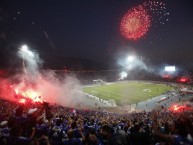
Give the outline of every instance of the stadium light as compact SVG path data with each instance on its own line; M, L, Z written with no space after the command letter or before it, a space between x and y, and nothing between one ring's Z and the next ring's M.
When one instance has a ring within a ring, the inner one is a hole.
M165 66L165 71L168 72L175 72L176 68L175 70L175 66Z
M132 62L136 59L135 58L134 56L128 56L127 60L129 61L127 62Z

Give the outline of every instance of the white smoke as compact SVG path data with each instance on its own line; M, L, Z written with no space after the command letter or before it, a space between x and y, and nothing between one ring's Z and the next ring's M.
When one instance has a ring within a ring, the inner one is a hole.
M30 79L30 81L35 80L39 73L39 66L41 66L43 62L39 57L39 54L36 52L29 49L27 45L23 45L19 50L18 52L18 56L22 59L23 63L23 68L24 74L25 74L27 79Z
M143 62L144 61L136 56L130 56L126 58L122 58L118 60L118 64L121 65L121 66L129 71L138 68L136 69L148 70L148 69L147 65Z
M123 71L119 74L119 80L123 80L127 78L128 74L127 72Z
M79 81L75 76L71 75L66 76L62 78L61 77L59 78L55 72L51 70L44 71L40 69L40 65L41 66L43 62L40 58L37 52L38 51L33 51L29 49L25 44L24 46L23 46L19 49L18 54L19 58L22 59L23 63L23 73L19 74L17 74L11 79L18 80L11 83L10 82L12 81L6 80L5 82L6 86L13 90L11 94L6 88L2 91L4 95L1 95L6 97L5 99L16 101L17 99L18 98L13 95L21 94L25 97L27 98L31 98L33 100L40 100L45 101L51 103L55 103L59 104L63 106L73 107L79 105L79 103L84 102L84 97L80 97L84 94L79 93L80 89L81 91L81 86ZM5 96L5 94L10 94L8 95Z

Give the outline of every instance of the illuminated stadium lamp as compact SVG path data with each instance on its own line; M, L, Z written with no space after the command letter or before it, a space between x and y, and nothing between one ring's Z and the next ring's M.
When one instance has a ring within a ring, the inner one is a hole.
M133 62L135 58L134 56L128 56L127 60L129 61L127 62Z
M175 66L165 66L165 71L168 72L175 72L176 70Z

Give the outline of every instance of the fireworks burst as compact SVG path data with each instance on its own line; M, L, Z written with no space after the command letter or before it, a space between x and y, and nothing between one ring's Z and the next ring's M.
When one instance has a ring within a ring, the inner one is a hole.
M128 11L126 13L123 17L121 21L120 28L121 34L128 39L135 40L136 40L140 38L146 34L150 27L151 21L150 17L146 10L144 9L142 5L138 5L140 6L135 7Z
M136 40L140 38L145 35L148 31L151 25L155 26L153 27L157 27L161 24L162 25L166 24L169 20L169 13L166 8L166 4L164 2L156 0L155 1L149 0L127 11L125 15L123 17L121 21L120 28L121 34L125 37L130 40Z
M151 14L153 19L152 19L155 24L155 28L156 26L157 28L158 24L162 24L162 25L166 24L169 20L169 12L167 11L166 4L164 2L160 1L148 1L143 3L143 7L147 9L150 14Z

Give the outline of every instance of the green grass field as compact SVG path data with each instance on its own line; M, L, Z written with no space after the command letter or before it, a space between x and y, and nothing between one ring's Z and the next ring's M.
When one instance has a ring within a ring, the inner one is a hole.
M167 91L173 89L173 87L168 85L143 82L131 81L129 82L123 82L115 83L107 85L96 86L88 87L83 88L83 92L93 95L106 100L113 99L116 101L117 105L124 105L133 104L158 96Z

